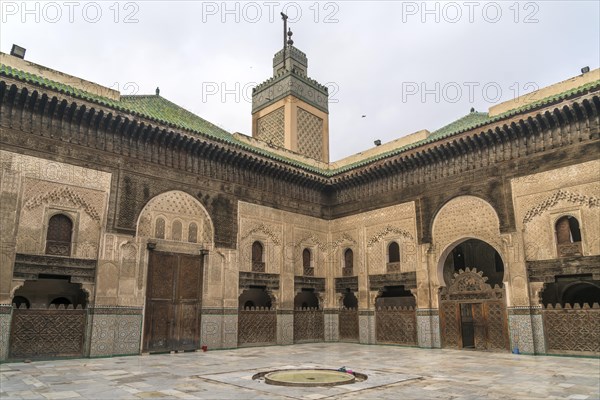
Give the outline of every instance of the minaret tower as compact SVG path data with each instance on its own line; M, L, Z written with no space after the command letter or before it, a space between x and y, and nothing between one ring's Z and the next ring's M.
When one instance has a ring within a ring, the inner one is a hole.
M283 49L276 53L273 59L273 76L253 89L252 100L252 136L267 143L287 149L318 161L329 162L328 109L328 92L327 88L307 76L308 61L305 53L293 46L292 34L291 30L287 30L287 16L282 13L284 24L284 38Z

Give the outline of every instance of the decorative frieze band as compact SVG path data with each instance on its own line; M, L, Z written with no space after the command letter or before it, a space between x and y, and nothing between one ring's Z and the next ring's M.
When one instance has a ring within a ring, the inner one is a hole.
M348 289L352 292L358 292L358 276L353 276L351 277L345 277L335 278L335 287L336 293L345 293Z
M279 275L277 274L262 273L256 272L249 272L241 271L239 274L239 287L241 290L248 289L252 286L264 286L268 290L279 290Z
M297 291L303 289L313 289L317 292L325 292L325 278L320 278L301 276L295 276L294 279L295 290Z
M403 286L407 290L416 288L416 272L409 272L390 274L369 275L369 280L370 290L375 291L383 289L386 286Z
M419 309L419 307L416 311L416 315L419 316L438 316L439 314L439 310L437 309Z
M139 315L143 314L143 307L137 307L115 306L97 306L95 307L89 307L87 312L91 315Z
M97 260L70 258L44 255L16 254L15 265L13 274L15 278L28 279L37 279L39 274L47 274L69 276L73 278L71 281L81 283L94 283L97 263Z

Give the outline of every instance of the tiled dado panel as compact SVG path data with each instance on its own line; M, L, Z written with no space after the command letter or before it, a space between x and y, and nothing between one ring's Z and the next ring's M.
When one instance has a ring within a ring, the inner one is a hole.
M439 320L439 313L437 309L417 309L416 313L417 315L417 327L418 343L419 347L430 348L441 348Z
M359 311L359 342L362 344L375 344L375 311Z
M508 320L511 350L518 348L520 353L537 354L544 354L546 351L542 317L541 312L541 308L525 307L512 307L508 309Z
M337 310L324 310L324 340L327 342L337 342L339 339L339 315Z
M294 340L293 334L294 332L294 319L293 310L277 310L277 344L293 344Z
M138 307L97 307L90 310L91 327L90 348L90 357L100 357L118 355L128 355L139 354L140 350L143 309Z
M206 346L210 349L234 348L237 347L238 333L238 315L236 309L211 309L202 309L201 322L201 345Z
M8 358L9 348L10 327L11 321L12 305L0 305L0 361L4 361Z

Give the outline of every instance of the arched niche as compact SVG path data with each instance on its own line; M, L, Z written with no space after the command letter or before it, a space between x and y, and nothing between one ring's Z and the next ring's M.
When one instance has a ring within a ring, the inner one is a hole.
M154 197L145 205L140 214L137 223L137 236L150 239L163 239L169 241L195 243L199 243L206 247L212 246L214 242L214 226L207 211L201 203L191 195L181 191L169 191Z
M245 290L240 294L238 303L240 309L259 308L273 308L273 300L267 291L263 288L250 288Z
M441 264L441 271L440 281L444 286L448 286L453 280L455 275L466 268L475 268L480 271L488 278L487 283L493 287L497 285L502 288L503 284L505 271L503 259L498 250L488 243L480 239L469 238L455 242L451 245L442 253Z
M22 286L15 290L13 300L13 304L17 304L21 307L29 305L27 308L47 308L51 306L66 305L79 308L86 308L88 304L88 292L82 288L82 284L72 283L67 279L53 278L42 278L35 280L26 280Z

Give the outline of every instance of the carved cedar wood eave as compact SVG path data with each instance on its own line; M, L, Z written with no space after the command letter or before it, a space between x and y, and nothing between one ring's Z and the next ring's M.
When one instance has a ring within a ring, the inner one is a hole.
M71 276L71 282L78 283L94 283L96 274L97 260L93 259L81 259L48 255L35 255L21 254L17 253L15 258L14 271L14 278L35 280L39 278L39 274L45 274Z
M417 285L416 272L412 272L396 273L369 275L369 290L374 291L382 291L385 286L403 286L405 290L416 289Z
M249 289L253 286L264 286L267 291L279 290L279 281L280 279L279 274L239 271L239 286L240 294L244 289Z
M347 277L335 277L335 289L336 293L346 293L348 288L351 292L358 292L358 276L351 276Z
M575 275L585 275L590 274L594 280L600 280L600 256L576 256L574 257L567 257L550 260L528 261L526 263L528 278L530 282L538 282L551 283L556 282L556 276Z

